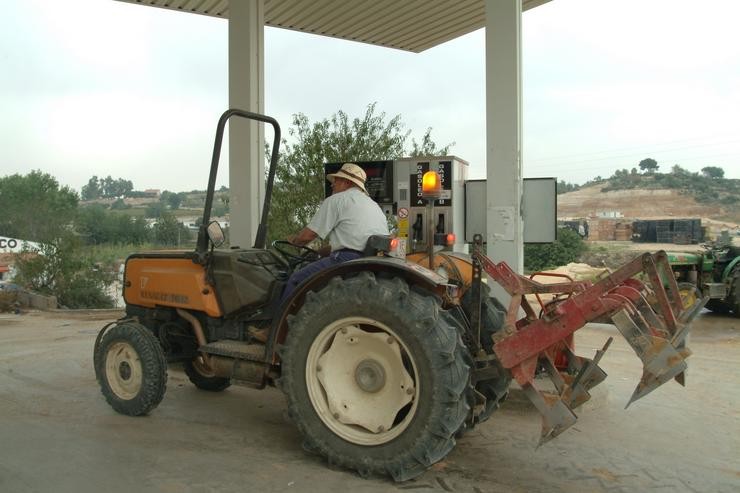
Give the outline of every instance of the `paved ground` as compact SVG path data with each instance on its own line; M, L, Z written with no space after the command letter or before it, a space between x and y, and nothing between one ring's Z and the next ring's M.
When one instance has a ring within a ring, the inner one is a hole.
M579 413L579 423L555 440L536 450L540 420L533 408L515 397L488 421L464 437L447 459L419 478L401 485L378 479L363 479L352 473L328 468L321 459L302 452L299 432L282 417L286 403L278 390L256 391L235 386L220 394L204 393L193 388L181 372L172 370L164 402L149 417L131 418L115 414L100 395L92 369L92 342L103 321L80 315L31 313L23 315L0 315L0 492L159 492L336 491L379 492L417 491L456 492L641 492L645 491L740 492L740 320L707 314L700 317L694 328L687 389L671 382L624 411L624 407L641 374L640 363L620 337L601 361L609 377ZM577 344L582 354L589 355L617 330L609 326L591 326L578 332Z

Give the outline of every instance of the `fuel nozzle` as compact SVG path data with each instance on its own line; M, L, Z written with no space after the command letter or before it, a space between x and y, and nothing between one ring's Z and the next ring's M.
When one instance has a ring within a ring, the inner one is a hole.
M438 245L447 246L447 236L445 232L445 214L438 214L438 221L435 229L434 240L434 245Z
M412 251L416 251L417 245L423 241L423 214L417 214L416 219L412 227Z

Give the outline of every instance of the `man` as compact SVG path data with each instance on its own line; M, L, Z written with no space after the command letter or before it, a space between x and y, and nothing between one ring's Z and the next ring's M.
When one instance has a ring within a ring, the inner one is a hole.
M385 215L378 205L369 196L365 188L366 174L360 166L352 163L345 163L338 172L327 175L327 180L331 183L332 195L326 198L313 218L299 233L288 238L288 242L303 247L318 237L329 241L331 248L330 254L293 273L288 280L281 298L281 305L285 302L299 284L314 274L329 267L360 257L369 237L376 234L383 235L389 234Z

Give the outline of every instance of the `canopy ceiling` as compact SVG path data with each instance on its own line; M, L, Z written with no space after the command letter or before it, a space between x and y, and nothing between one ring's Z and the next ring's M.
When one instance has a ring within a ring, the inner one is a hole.
M371 44L413 52L420 52L483 27L485 23L484 0L265 0L265 25ZM118 0L130 3L223 18L229 18L229 0ZM522 0L522 10L528 10L548 2L550 0Z

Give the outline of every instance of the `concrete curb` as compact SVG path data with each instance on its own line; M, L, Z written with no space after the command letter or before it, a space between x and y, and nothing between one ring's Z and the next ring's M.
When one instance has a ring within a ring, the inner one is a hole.
M114 309L60 309L46 310L44 312L54 316L86 320L110 320L112 321L121 318L125 315L125 310L122 308L118 308Z

